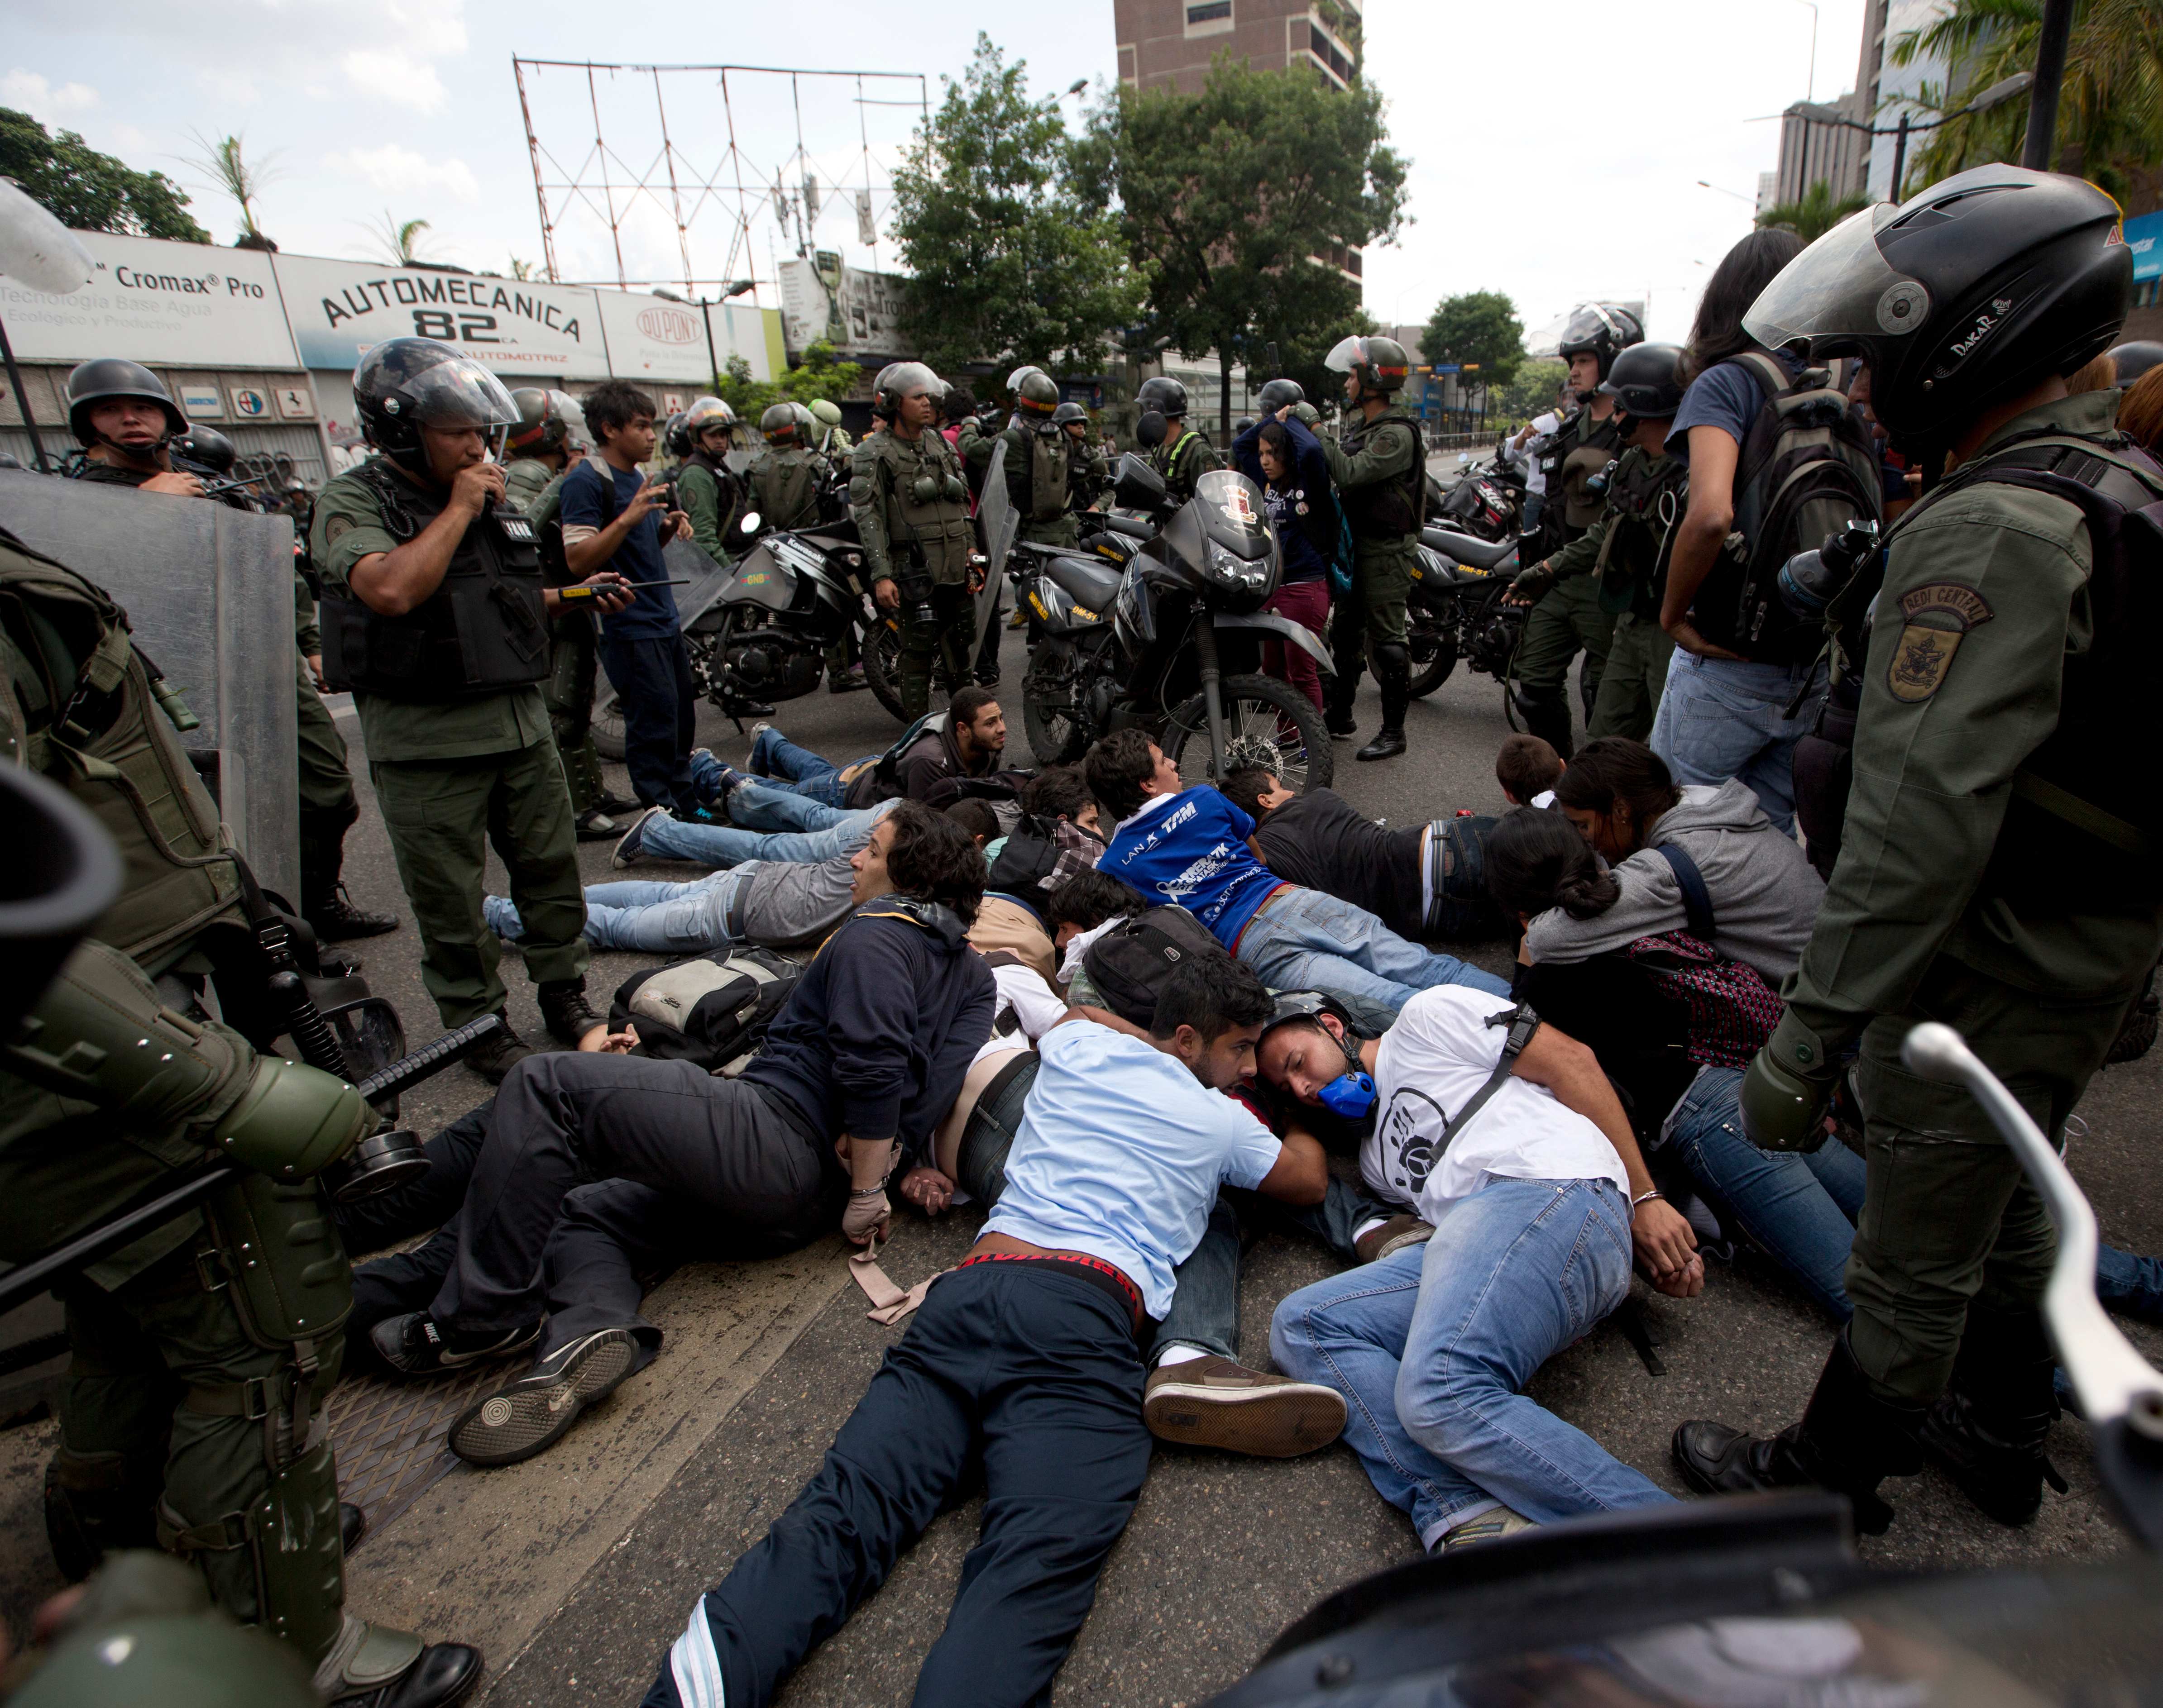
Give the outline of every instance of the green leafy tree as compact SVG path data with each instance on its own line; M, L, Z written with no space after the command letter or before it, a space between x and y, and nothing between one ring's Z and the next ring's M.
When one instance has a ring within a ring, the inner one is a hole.
M1339 318L1292 337L1279 343L1279 358L1273 373L1250 366L1249 372L1254 389L1273 377L1290 378L1301 384L1307 397L1325 415L1342 407L1343 376L1327 368L1323 362L1328 352L1343 337L1355 334L1375 334L1383 329L1365 311L1356 308Z
M2078 0L2068 45L2056 125L2057 169L2086 177L2124 201L2139 175L2163 163L2163 0ZM1939 114L1958 112L1977 93L2010 76L2035 67L2042 13L2041 0L1954 0L1940 18L1922 29L1901 34L1891 43L1893 60L1904 66L1928 54L1954 69L1946 83L1924 83L1914 104ZM1950 118L1909 154L1907 193L1972 166L2021 158L2030 104L2024 97L1967 118Z
M1215 349L1225 381L1220 427L1228 436L1233 405L1228 379L1233 364L1265 363L1267 345L1303 350L1358 311L1360 288L1342 268L1343 250L1391 240L1403 222L1406 161L1387 144L1382 97L1368 85L1341 90L1310 67L1264 72L1220 54L1201 93L1118 88L1092 113L1087 134L1075 149L1078 177L1116 215L1134 268L1150 277L1145 337L1165 337L1189 356Z
M190 197L161 172L138 172L117 158L90 149L79 133L64 130L54 136L29 114L0 107L0 175L14 180L26 193L71 228L208 243L212 235L186 212Z
M959 82L947 78L943 103L922 127L894 176L894 203L889 227L913 274L905 292L903 326L922 358L935 368L950 369L980 358L1088 372L1099 365L1098 348L1107 334L1139 313L1144 281L1128 265L1116 224L1102 210L1088 211L1073 184L1069 138L1055 102L1029 100L1024 61L1007 65L988 36L980 34L974 58Z
M1460 377L1461 383L1498 389L1506 387L1525 360L1522 326L1511 299L1498 292L1483 291L1457 295L1439 302L1420 337L1421 353L1427 363L1454 363L1476 371Z
M1567 381L1568 365L1554 358L1527 359L1522 362L1510 381L1490 392L1490 415L1500 425L1517 426L1556 407L1557 389Z
M830 343L815 341L805 349L799 364L785 371L777 380L761 382L753 379L747 359L740 354L731 354L723 373L716 377L715 394L725 400L739 416L755 425L765 410L776 401L792 400L807 405L821 398L838 402L854 394L862 381L861 364L837 360Z
M1859 193L1835 200L1827 180L1814 181L1797 201L1771 205L1757 216L1756 223L1761 227L1781 227L1794 232L1806 243L1815 241L1850 215L1868 205L1869 197Z

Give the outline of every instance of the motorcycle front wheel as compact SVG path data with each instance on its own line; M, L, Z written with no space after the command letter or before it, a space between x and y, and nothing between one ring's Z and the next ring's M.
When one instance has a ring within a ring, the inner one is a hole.
M1032 752L1040 765L1067 764L1081 758L1087 746L1089 731L1076 703L1077 656L1073 648L1063 640L1046 639L1031 653L1023 680L1024 727Z
M1407 645L1412 666L1408 691L1414 698L1426 697L1449 678L1459 660L1457 623L1415 604L1408 614Z
M1274 772L1286 787L1296 794L1330 784L1333 772L1333 747L1320 711L1303 693L1274 678L1239 674L1222 678L1220 687L1224 718L1225 760L1228 772L1257 766ZM1198 693L1173 708L1160 744L1178 767L1183 787L1215 781L1204 698Z
M612 688L604 684L597 696L590 716L590 731L595 749L603 759L621 764L626 757L626 728L623 709Z

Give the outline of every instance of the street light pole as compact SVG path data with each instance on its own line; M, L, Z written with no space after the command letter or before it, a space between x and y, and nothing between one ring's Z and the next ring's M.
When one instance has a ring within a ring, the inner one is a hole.
M2029 120L2021 165L2034 170L2050 170L2056 116L2071 24L2074 0L2046 0L2039 40Z
M1888 200L1897 204L1900 200L1904 172L1904 165L1910 126L1910 115L1904 109L1900 115L1898 126Z
M1815 70L1820 18L1819 8L1815 0L1796 0L1796 3L1807 5L1813 13L1813 20L1809 78L1809 100L1815 102Z

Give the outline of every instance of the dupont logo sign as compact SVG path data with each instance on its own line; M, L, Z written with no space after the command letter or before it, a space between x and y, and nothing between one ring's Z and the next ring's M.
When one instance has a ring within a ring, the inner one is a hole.
M643 308L637 315L636 323L641 333L657 342L672 345L688 345L702 341L704 333L697 318L686 310L665 306Z

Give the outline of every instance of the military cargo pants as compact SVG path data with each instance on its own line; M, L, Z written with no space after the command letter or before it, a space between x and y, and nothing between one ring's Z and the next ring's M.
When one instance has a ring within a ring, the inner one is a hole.
M503 1009L507 993L496 969L501 945L481 913L485 853L492 845L508 871L510 891L525 927L521 943L528 976L537 984L583 977L591 953L582 935L586 912L576 857L574 821L556 747L548 740L521 750L448 760L371 763L370 770L405 889L422 938L422 980L447 1029Z
M1406 634L1406 613L1414 554L1409 545L1357 541L1351 593L1337 601L1332 618L1331 642L1335 675L1329 689L1335 704L1350 706L1370 646L1388 643L1403 645Z
M906 603L901 610L902 645L898 666L898 689L905 718L913 721L930 709L935 660L942 694L968 683L972 655L977 645L974 601L966 584L935 584L931 590L931 608L935 620L929 625L909 623Z
M332 897L338 883L344 834L359 817L345 743L317 689L305 656L296 654L300 867L302 893L299 899L303 914L311 913Z
M542 684L543 695L575 818L597 808L606 791L591 732L591 711L597 683L597 650L590 615L582 612L557 619L551 641L551 673Z
M1676 646L1654 618L1626 612L1615 618L1612 636L1588 724L1588 739L1615 735L1643 742L1652 729Z
M2039 1194L1967 1089L1914 1076L1899 1061L1899 1045L1914 1023L1930 1018L1954 1026L2056 1144L2062 1144L2062 1124L2104 1057L2138 991L2101 1000L2045 997L2014 989L1941 957L1927 974L1909 1013L1874 1021L1865 1032L1855 1083L1866 1113L1866 1197L1846 1272L1846 1290L1855 1308L1849 1341L1870 1386L1891 1400L1929 1403L1946 1389L1972 1303L1996 1319L2037 1311L2056 1251L2053 1226Z
M1513 673L1527 696L1565 695L1569 665L1580 649L1585 656L1579 678L1581 699L1588 720L1597 699L1608 658L1616 619L1600 608L1598 582L1591 574L1579 574L1559 581L1531 609L1517 650Z

